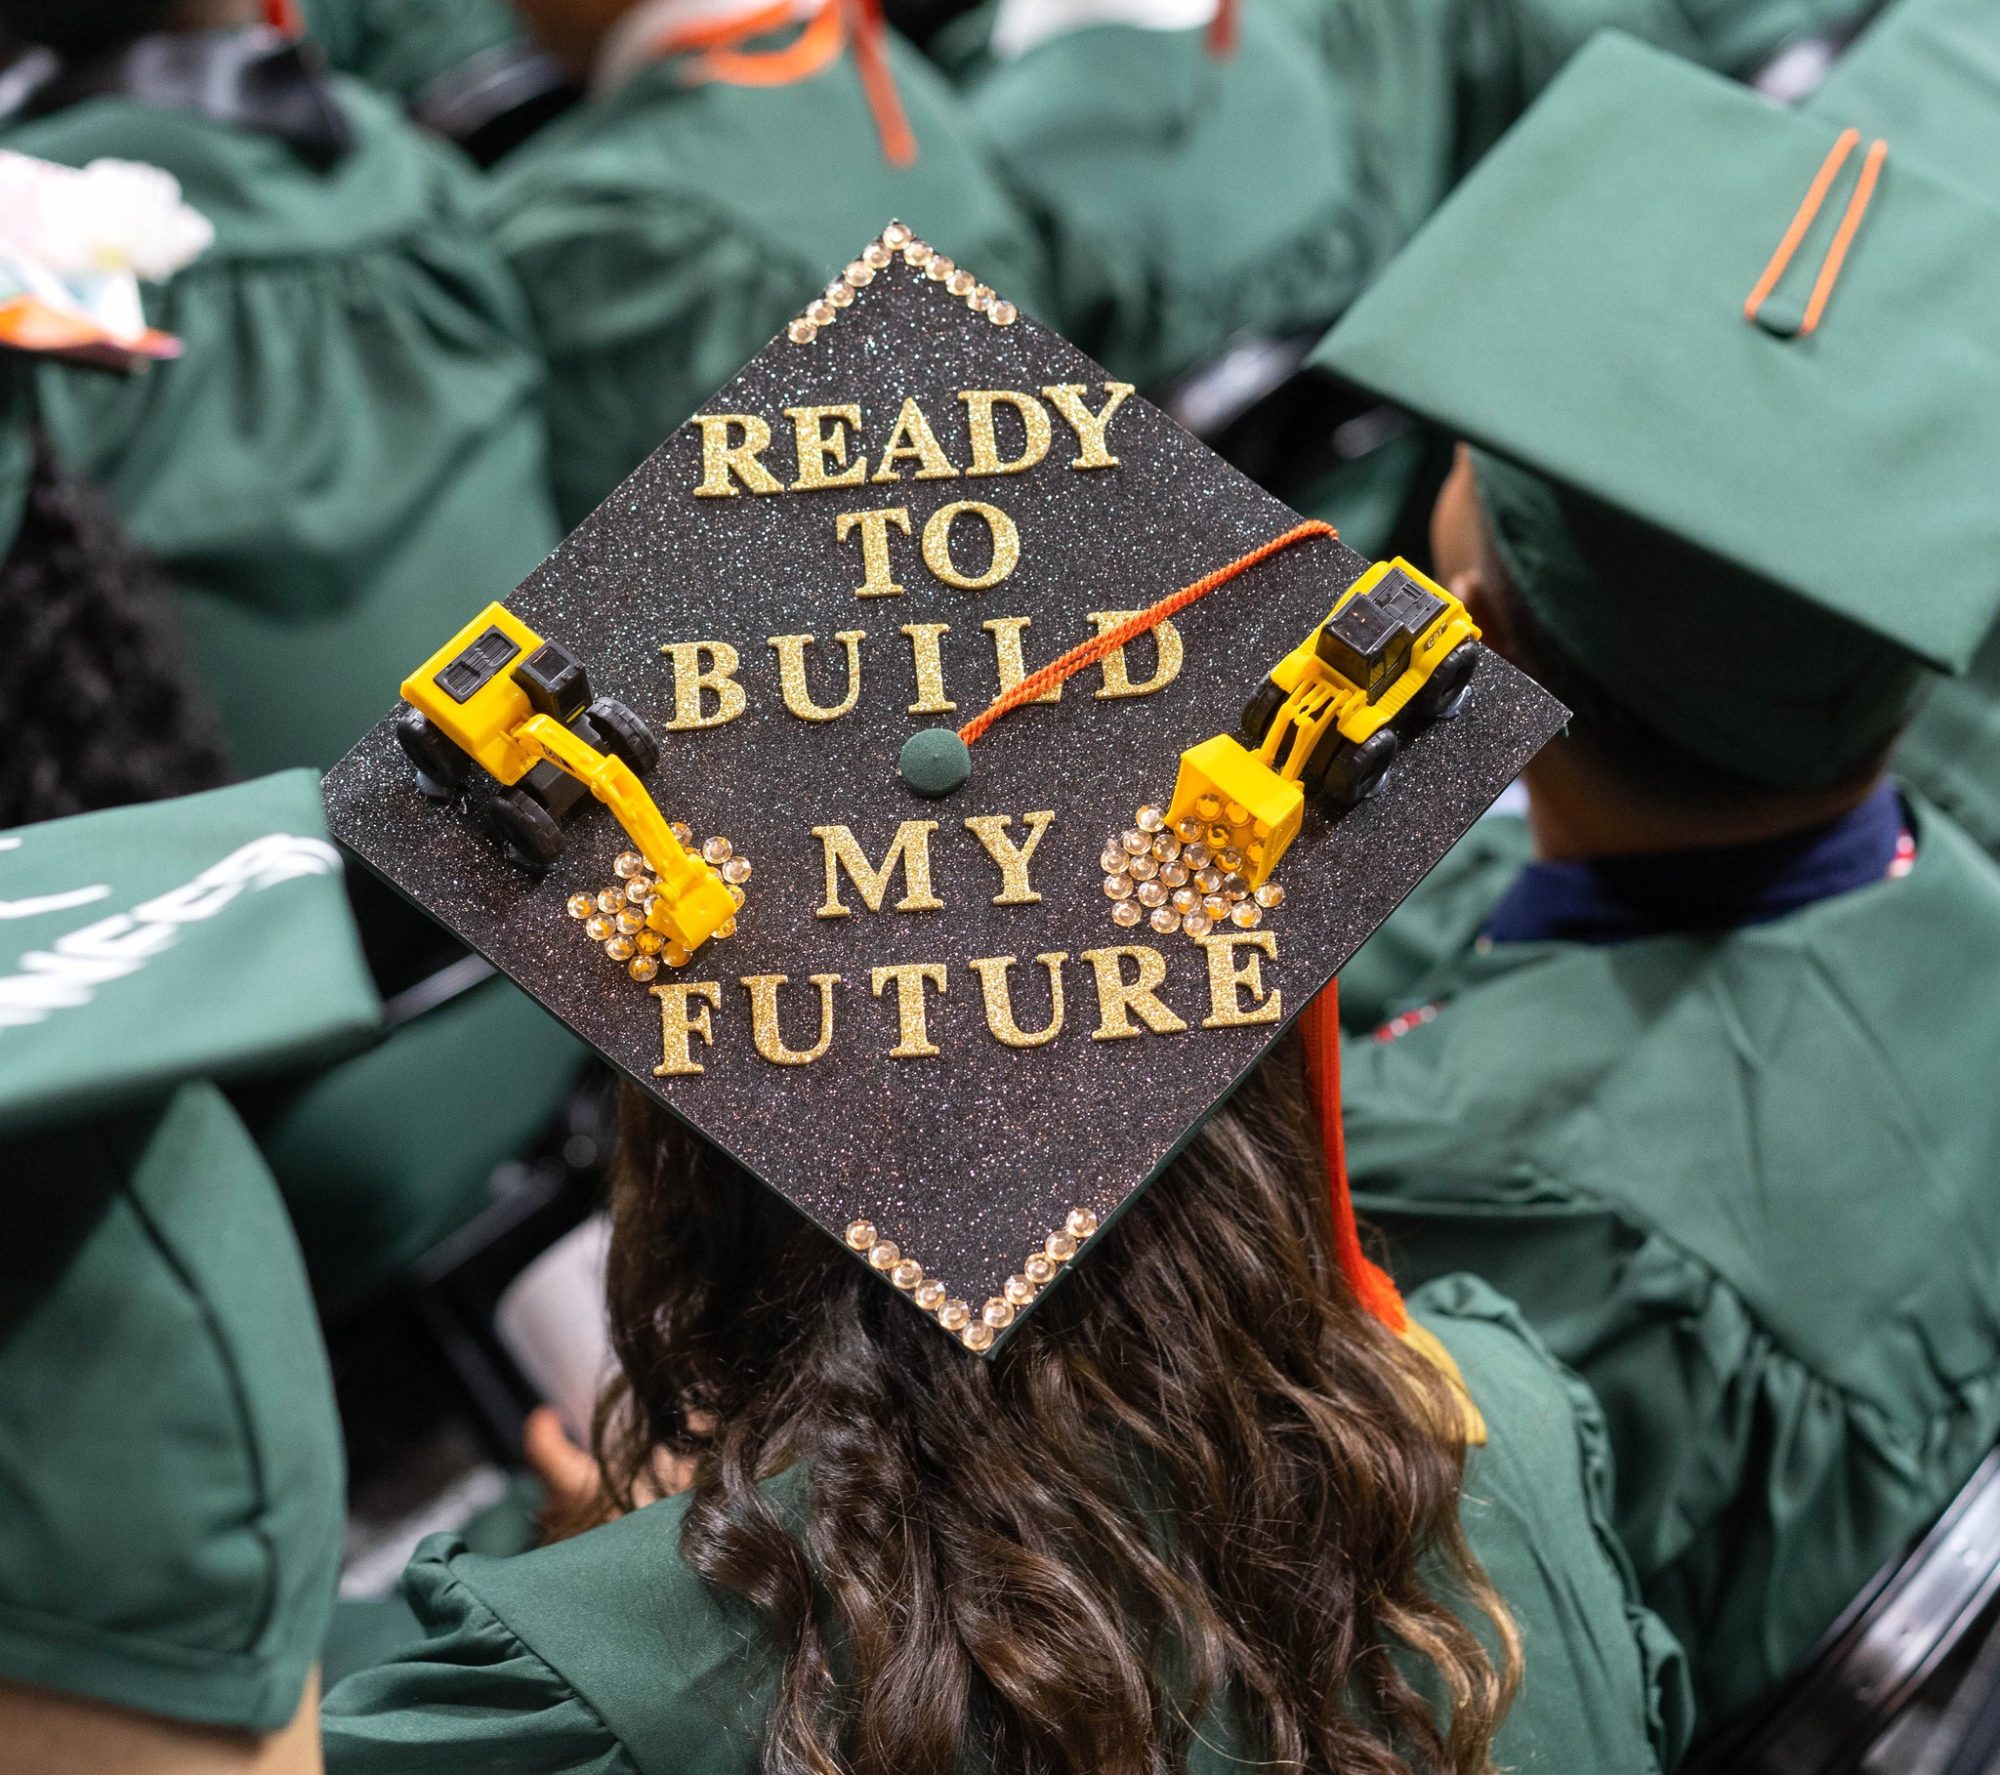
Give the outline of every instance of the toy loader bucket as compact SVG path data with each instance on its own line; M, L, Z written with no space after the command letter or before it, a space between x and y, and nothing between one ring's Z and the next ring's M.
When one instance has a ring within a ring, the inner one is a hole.
M1230 735L1217 735L1183 752L1168 819L1170 827L1192 817L1208 827L1227 828L1228 845L1212 844L1216 851L1231 847L1243 853L1242 872L1252 889L1264 882L1300 830L1305 798L1299 784L1280 775Z

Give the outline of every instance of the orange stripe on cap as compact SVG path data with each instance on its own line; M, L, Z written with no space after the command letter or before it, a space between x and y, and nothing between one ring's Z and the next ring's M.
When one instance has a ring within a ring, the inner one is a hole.
M1330 982L1306 1008L1301 1020L1308 1076L1317 1110L1327 1170L1334 1253L1343 1276L1364 1309L1393 1332L1402 1335L1410 1325L1407 1308L1393 1279L1367 1256L1361 1244L1352 1203L1345 1156L1341 1103L1338 980Z
M1842 167L1860 140L1859 130L1851 127L1843 131L1828 152L1777 247L1744 304L1744 317L1754 323L1762 306L1778 284L1821 209ZM1867 152L1858 181L1818 274L1796 337L1808 336L1819 324L1862 219L1874 194L1887 150L1886 140L1876 139Z
M1816 329L1837 281L1849 249L1875 191L1887 150L1886 140L1877 139L1870 146L1860 177L1816 281L1800 327L1801 336L1808 335Z

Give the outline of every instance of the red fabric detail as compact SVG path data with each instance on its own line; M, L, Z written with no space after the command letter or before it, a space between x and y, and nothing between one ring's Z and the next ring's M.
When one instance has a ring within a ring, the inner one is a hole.
M1408 1327L1407 1309L1393 1279L1367 1256L1361 1245L1350 1194L1341 1111L1340 1048L1337 984L1334 980L1310 1003L1301 1020L1309 1081L1316 1104L1328 1175L1333 1242L1336 1257L1344 1276L1365 1310L1398 1335Z

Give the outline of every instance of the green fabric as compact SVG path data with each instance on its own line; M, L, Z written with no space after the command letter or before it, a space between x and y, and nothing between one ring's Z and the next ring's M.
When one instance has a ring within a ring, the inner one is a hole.
M2000 857L2000 630L1988 639L1965 677L1944 681L1932 692L1893 757L1895 774L1946 810L1994 856Z
M25 403L21 397L20 385L12 373L0 377L0 554L11 550L20 530L33 468L33 448L25 421Z
M338 855L327 841L317 782L308 772L290 772L179 800L138 805L17 829L0 842L0 1136L154 1095L195 1076L234 1080L296 1067L350 1048L375 1028L380 1009L349 918Z
M2000 1103L1973 1057L2000 1051L2000 872L1945 815L1917 802L1913 872L1722 938L1660 937L1605 947L1550 943L1463 946L1410 988L1409 1000L1443 1003L1436 1016L1393 1041L1351 1040L1343 1056L1347 1155L1358 1211L1387 1237L1392 1269L1407 1282L1472 1266L1515 1298L1560 1359L1578 1369L1603 1402L1618 1460L1618 1527L1649 1601L1689 1649L1703 1729L1716 1725L1791 1669L1878 1567L1930 1523L2000 1431ZM1427 888L1405 910L1423 919Z
M292 1234L254 1146L214 1087L191 1082L154 1107L130 1107L0 1144L0 1174L9 1180L8 1236L0 1242L0 1676L174 1718L271 1732L293 1718L331 1612L342 1541L343 1452L323 1348Z
M423 137L384 98L345 80L336 89L358 137L355 151L328 172L315 171L277 140L185 113L101 99L5 131L0 145L72 165L108 155L162 165L217 228L213 247L167 284L147 289L148 319L183 338L185 355L136 379L52 364L33 373L38 409L58 453L112 496L134 538L159 555L183 590L193 663L228 725L236 764L247 771L332 762L393 703L400 678L484 600L505 596L559 539L548 501L542 386L521 303L473 211L477 178L455 152Z
M523 1151L557 1114L583 1061L583 1049L564 1027L505 978L496 978L401 1027L378 1046L320 1074L252 1122L299 1230L316 1294L330 1316L356 1305L469 1219L490 1200L494 1168Z
M650 65L619 90L557 120L509 158L493 177L488 213L495 237L525 287L550 368L557 508L574 525L811 300L891 219L899 217L1023 309L1042 312L1039 252L936 70L893 36L888 58L919 149L914 167L895 169L885 159L850 56L804 82L773 88L683 83L678 62Z
M1740 307L1838 132L1626 39L1607 36L1589 47L1319 347L1318 361L1562 487L1561 510L1522 479L1495 501L1505 549L1523 562L1524 591L1580 662L1679 740L1739 769L1787 783L1826 779L1825 736L1876 722L1893 695L1868 679L1855 629L1875 635L1885 679L1905 657L1962 670L2000 609L2000 509L1987 495L1984 464L2000 449L2000 352L1989 323L2000 296L2000 217L1893 155L1818 332L1792 339L1745 321ZM1762 315L1796 319L1847 198L1840 185ZM1718 636L1709 626L1724 615L1756 627Z
M1356 202L1355 123L1346 87L1322 78L1290 16L1280 8L1246 7L1236 54L1219 60L1208 52L1205 30L1165 31L1118 25L1087 26L1044 39L1012 60L991 59L965 86L969 108L1052 244L1052 324L1117 375L1147 389L1215 359L1239 333L1278 338L1324 327L1344 309L1388 246L1371 238L1367 207Z
M301 10L308 36L322 49L333 66L412 101L434 80L460 68L482 52L522 38L521 22L506 0L302 0Z
M673 1498L580 1537L515 1559L480 1559L440 1536L420 1550L405 1587L431 1638L397 1662L348 1679L327 1698L323 1726L329 1775L478 1774L749 1775L760 1768L761 1727L774 1690L777 1656L743 1608L701 1586L677 1555L684 1503ZM1611 1775L1668 1768L1685 1739L1685 1681L1677 1647L1635 1603L1602 1510L1610 1481L1602 1426L1581 1387L1557 1371L1508 1307L1481 1285L1459 1278L1415 1305L1449 1345L1488 1421L1492 1440L1470 1457L1462 1517L1475 1551L1506 1594L1527 1648L1526 1682L1497 1749L1503 1767ZM1198 1775L1244 1766L1227 1720L1204 1721L1189 1762Z

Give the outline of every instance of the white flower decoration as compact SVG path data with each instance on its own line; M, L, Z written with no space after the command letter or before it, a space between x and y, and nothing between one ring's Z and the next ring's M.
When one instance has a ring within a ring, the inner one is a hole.
M141 162L100 159L79 170L0 149L0 258L38 266L67 282L123 274L161 282L185 267L212 243L215 229L206 217L182 201L179 182L164 170Z

